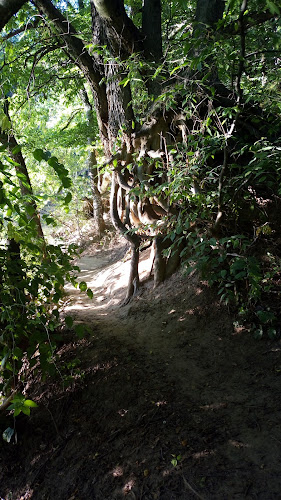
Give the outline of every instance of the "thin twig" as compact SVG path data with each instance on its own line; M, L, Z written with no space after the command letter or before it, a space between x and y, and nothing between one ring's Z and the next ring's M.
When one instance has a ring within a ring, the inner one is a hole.
M213 227L214 232L215 232L219 229L223 215L222 207L223 201L223 185L224 177L228 162L228 154L227 143L224 148L224 159L219 178L218 197L218 208L217 215L215 223Z
M51 411L47 405L44 405L46 409L49 413L51 417L53 423L58 437L61 440L63 440L60 434L56 423L54 419L53 415Z
M193 487L189 484L183 475L182 476L184 484L188 490L190 490L195 496L201 500L205 500L205 498L201 496L198 492L195 491Z
M16 393L16 391L13 391L3 402L0 406L0 412L4 411L6 410L13 399Z
M240 29L240 52L239 65L236 83L236 85L238 96L238 105L242 103L243 95L243 90L241 87L241 80L245 67L246 41L246 37L244 20L244 16L247 6L248 0L243 0L241 7L238 21L238 25Z

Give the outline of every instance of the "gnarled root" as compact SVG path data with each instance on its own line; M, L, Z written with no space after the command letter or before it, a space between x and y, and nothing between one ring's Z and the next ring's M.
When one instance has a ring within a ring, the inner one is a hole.
M138 271L139 259L139 244L135 244L131 243L131 263L129 279L126 297L121 305L124 306L128 304L132 298L137 292L139 288L139 275Z
M166 260L163 255L163 250L165 247L165 243L162 236L156 236L155 240L154 241L154 249L155 253L154 262L154 287L158 286L163 282L165 278L166 268Z
M169 238L157 235L154 241L154 250L155 254L154 259L154 287L159 286L164 280L172 275L180 265L180 254L184 246L181 243L175 242L172 249L171 254L168 259L163 256L163 250L168 248L172 243Z

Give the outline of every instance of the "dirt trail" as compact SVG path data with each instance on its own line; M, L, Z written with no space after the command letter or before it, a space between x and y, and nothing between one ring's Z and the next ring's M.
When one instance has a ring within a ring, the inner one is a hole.
M105 250L81 257L79 279L87 282L94 292L93 300L70 288L65 313L73 316L76 322L89 324L90 332L86 340L69 339L60 350L62 368L73 364L74 382L64 391L55 383L47 382L34 394L42 408L29 419L19 423L17 452L6 446L0 474L0 497L18 499L112 500L125 498L141 500L222 499L276 499L281 497L280 460L281 456L280 342L254 341L249 332L233 328L233 319L221 305L213 291L195 276L184 277L180 271L155 291L149 279L132 303L121 309L119 305L125 295L129 264L126 247L121 245L113 250ZM148 279L149 251L141 256L141 278ZM77 370L74 362L80 360Z

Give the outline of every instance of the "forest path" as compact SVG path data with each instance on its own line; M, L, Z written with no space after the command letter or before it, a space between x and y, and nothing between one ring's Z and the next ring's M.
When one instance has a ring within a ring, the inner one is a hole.
M99 498L118 498L130 493L130 498L167 499L193 498L201 494L203 498L276 498L280 492L279 461L281 457L279 414L280 409L278 368L280 345L272 346L270 342L258 343L243 329L233 327L233 319L206 284L193 275L186 277L179 271L168 282L153 290L152 282L148 280L132 303L123 308L119 306L125 296L130 263L126 245L84 257L80 261L80 280L85 280L94 293L94 300L70 290L70 302L65 310L77 321L88 324L95 333L96 362L101 354L115 363L117 379L112 379L107 391L98 393L104 400L104 413L117 416L130 434L108 447L109 456L113 452L117 464L124 462L118 484L112 471L113 484L106 491L105 482L98 486ZM141 255L140 274L142 279L147 280L150 268L149 250ZM271 483L269 492L267 482L269 476ZM140 496L140 484L143 492Z
M126 246L117 244L113 248L89 251L80 258L79 280L87 282L94 294L93 300L72 287L68 287L65 314L73 316L75 322L88 325L89 332L80 340L69 330L64 333L62 343L57 353L57 366L61 377L33 380L28 394L39 404L29 417L17 418L18 446L6 445L0 457L0 498L7 500L197 500L275 500L280 497L281 485L280 465L281 455L280 341L271 342L265 338L257 342L248 331L233 326L233 319L212 290L193 273L187 277L179 271L155 290L149 276L149 249L141 254L141 275L145 282L132 302L124 307L119 307L126 294L129 260Z

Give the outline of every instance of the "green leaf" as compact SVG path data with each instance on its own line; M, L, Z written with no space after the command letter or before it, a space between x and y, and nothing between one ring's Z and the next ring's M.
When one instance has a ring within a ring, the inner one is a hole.
M123 87L126 87L129 82L130 82L130 78L127 77L123 79L119 84L120 86L123 85Z
M7 361L10 355L10 352L8 352L3 358L1 362L1 369L3 370L5 367Z
M24 401L24 406L31 408L30 407L36 408L34 407L38 407L37 403L36 403L33 401L28 399Z
M28 180L27 179L26 175L21 172L16 172L17 177L21 180L24 181Z
M19 167L20 167L20 164L16 162L12 159L8 157L5 158L7 162L14 166Z
M22 413L26 414L26 415L30 416L30 408L28 407L23 406L21 409Z
M86 291L88 287L87 288L87 283L84 281L83 281L79 283L79 289L84 292L85 291Z
M33 152L33 154L34 158L38 161L40 161L44 159L44 151L41 149L35 149Z
M70 316L66 316L65 318L65 322L68 328L71 328L73 325L73 318Z
M9 119L6 115L3 115L1 119L0 125L0 129L1 127L2 131L6 131L10 129L11 127L11 123Z
M257 340L261 339L263 335L263 328L261 327L257 329L254 332L254 338Z
M28 215L33 216L35 212L34 207L31 205L26 205L25 210L26 208L26 213L27 211Z
M14 155L20 152L21 151L21 147L22 146L18 145L12 149L12 154L14 154Z
M181 68L181 66L177 66L174 68L173 69L170 73L170 76L172 76L177 70Z
M271 327L271 328L268 329L268 337L272 340L274 340L276 337L277 333L276 329Z
M48 164L53 168L56 170L59 164L58 163L58 159L54 156L52 156L52 157L48 159Z
M42 217L44 221L45 221L47 225L51 225L51 224L55 226L56 226L56 222L54 218L46 215L42 215L44 216Z
M55 293L53 296L53 302L58 303L59 300L61 299L62 295L61 293Z
M270 311L260 310L262 311L257 311L257 313L256 313L258 317L261 322L261 323L265 324L275 319L275 314Z
M238 274L238 272L239 272L245 269L246 265L246 261L243 259L237 259L231 264L230 269L231 272L234 276Z
M69 178L71 177L65 176L59 176L61 181L64 188L67 189L71 187L72 183L71 179ZM72 196L71 197L72 199Z
M68 192L64 199L64 203L67 204L69 204L72 199L72 195L71 192Z
M246 271L242 271L236 274L235 275L235 280L238 280L246 277L247 274Z
M92 291L89 287L87 290L87 296L91 299L93 299L93 295L94 296Z
M270 0L266 0L266 3L272 15L276 14L280 15L281 12L279 7L275 3Z
M75 324L74 330L75 328L75 332L78 338L81 339L84 337L85 333L85 329L84 325L80 324L76 325Z
M25 398L23 394L19 393L20 394L15 394L13 398L12 403L17 404L22 404Z

